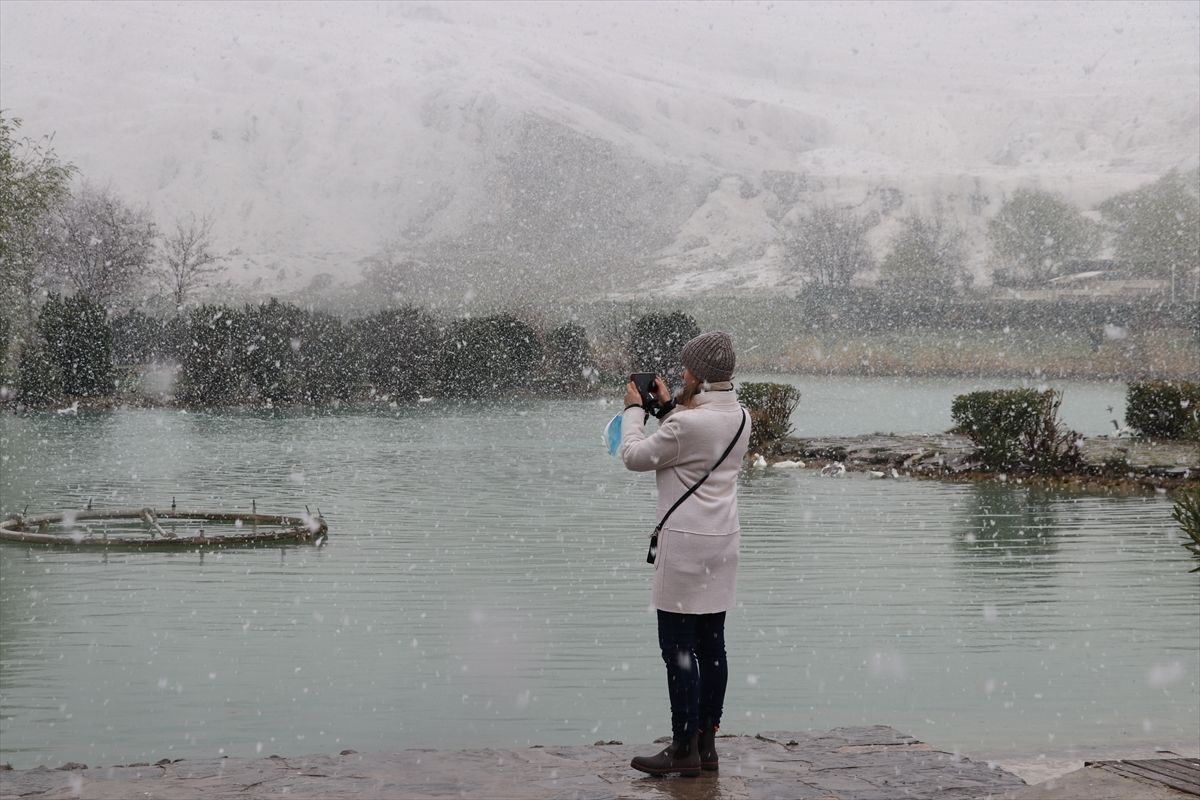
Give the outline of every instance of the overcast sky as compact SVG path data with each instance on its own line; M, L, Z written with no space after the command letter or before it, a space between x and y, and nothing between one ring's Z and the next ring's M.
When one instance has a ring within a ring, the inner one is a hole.
M527 113L549 120L648 165L684 169L701 183L729 172L753 179L769 169L865 179L885 175L916 196L927 182L977 176L1004 186L1046 180L1084 206L1176 167L1194 167L1200 147L1200 2L732 3L484 3L0 2L0 106L24 120L27 134L55 132L58 152L79 166L82 175L149 204L161 223L192 210L216 209L223 235L260 267L283 254L309 274L353 262L418 222L425 236L445 236L490 214L488 181L514 146L510 131Z

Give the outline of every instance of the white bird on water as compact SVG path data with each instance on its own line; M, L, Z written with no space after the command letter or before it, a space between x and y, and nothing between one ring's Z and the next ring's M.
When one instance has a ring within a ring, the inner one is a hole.
M846 469L843 463L834 461L822 468L820 474L826 477L841 477L846 473Z
M760 454L756 454L754 459L751 465L754 468L764 468L768 466L766 459Z
M57 414L71 414L73 415L78 413L79 405L79 401L74 401L71 406L55 410Z
M797 469L802 468L806 465L802 461L788 460L773 463L772 467L778 469Z

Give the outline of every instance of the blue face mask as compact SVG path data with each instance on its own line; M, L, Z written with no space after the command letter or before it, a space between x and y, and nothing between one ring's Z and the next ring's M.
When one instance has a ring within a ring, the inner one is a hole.
M604 434L604 440L610 455L615 456L620 442L621 434L621 424L623 412L616 415L606 427Z

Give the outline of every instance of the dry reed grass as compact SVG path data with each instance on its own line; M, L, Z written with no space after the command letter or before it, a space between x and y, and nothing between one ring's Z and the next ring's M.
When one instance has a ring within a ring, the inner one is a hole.
M800 335L774 352L754 352L738 360L741 370L798 373L909 376L962 375L992 377L1040 375L1053 378L1138 379L1194 379L1200 371L1200 345L1184 331L1157 330L1106 341L1096 347L1083 335L1020 332L1016 333L905 332L851 336L828 334Z

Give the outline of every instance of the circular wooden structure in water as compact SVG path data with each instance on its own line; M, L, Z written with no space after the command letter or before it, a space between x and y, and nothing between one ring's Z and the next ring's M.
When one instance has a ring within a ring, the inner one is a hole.
M128 549L217 548L293 543L323 545L329 532L322 516L286 516L236 512L158 511L149 507L142 508L74 511L26 516L18 514L0 521L0 541L91 549L120 548Z

